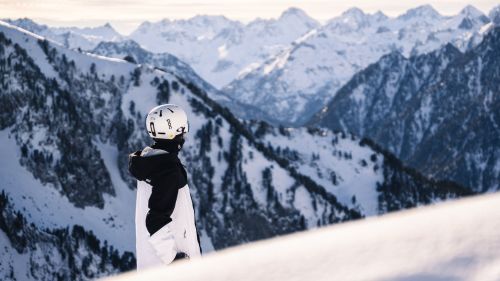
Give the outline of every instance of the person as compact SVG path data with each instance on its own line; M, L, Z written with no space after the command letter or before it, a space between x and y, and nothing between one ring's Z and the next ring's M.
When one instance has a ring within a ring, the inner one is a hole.
M187 173L179 159L178 154L184 143L186 134L189 130L187 115L181 107L171 104L165 104L153 108L147 116L146 121L147 132L154 142L154 144L129 155L129 171L137 180L136 217L136 246L137 266L138 270L162 264L167 265L178 259L185 258L189 259L201 256L201 249L195 223L195 215L187 181Z

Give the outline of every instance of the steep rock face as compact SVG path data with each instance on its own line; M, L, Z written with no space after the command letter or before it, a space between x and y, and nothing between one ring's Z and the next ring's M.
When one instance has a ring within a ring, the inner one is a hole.
M358 9L351 9L297 40L289 47L245 75L238 78L222 89L229 96L237 103L244 104L250 110L244 110L245 106L229 106L243 118L263 119L273 123L295 126L304 124L315 113L325 105L354 74L380 59L384 55L397 50L406 57L417 54L424 54L450 43L463 51L479 43L482 36L481 28L490 21L486 16L470 5L457 15L450 17L441 16L431 6L422 6L408 11L407 13L396 18L389 18L380 13L366 14Z
M499 88L500 78L499 72L500 28L495 28L488 33L481 44L464 54L450 45L432 53L407 59L396 52L388 55L355 76L339 91L337 95L311 122L335 129L341 129L371 138L395 154L405 162L433 177L452 179L476 191L498 190L499 186L500 140Z
M143 128L144 117L155 104L172 102L186 109L190 122L190 134L181 154L182 160L186 164L203 248L207 250L218 249L260 239L385 212L467 195L460 187L430 181L390 162L384 154L353 137L338 147L333 141L340 136L309 133L307 140L321 144L317 153L343 158L335 167L328 167L328 161L319 167L319 174L309 172L318 168L308 161L309 151L295 155L267 144L264 135L255 133L228 110L210 99L203 87L188 79L186 73L179 75L151 67L69 50L7 24L0 23L0 78L1 94L0 137L3 145L0 151L2 189L13 203L14 210L24 212L26 221L22 229L32 224L41 229L71 229L78 224L83 228L80 232L93 232L97 240L118 250L117 255L134 249L134 181L127 172L127 154L149 144L150 140ZM345 191L353 186L366 189L373 196L366 200L351 199L357 190ZM27 260L13 269L16 276L31 269ZM275 136L282 140L273 143L290 142L286 146L300 144L300 135L296 139ZM114 263L106 272L110 273L124 269ZM84 278L81 271L74 271L67 263L62 267ZM335 190L334 178L344 190ZM3 247L13 247L4 240ZM367 160L373 153L375 160ZM354 167L358 172L349 172Z

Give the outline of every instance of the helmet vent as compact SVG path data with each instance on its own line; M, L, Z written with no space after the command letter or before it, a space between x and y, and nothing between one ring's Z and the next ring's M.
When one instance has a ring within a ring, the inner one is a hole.
M153 136L157 136L156 135L155 127L153 122L150 122L150 127L151 133Z
M159 116L162 117L162 110L160 110L160 112Z

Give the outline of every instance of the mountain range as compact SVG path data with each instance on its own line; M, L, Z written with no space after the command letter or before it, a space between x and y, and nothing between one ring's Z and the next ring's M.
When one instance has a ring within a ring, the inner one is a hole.
M334 99L330 102L310 121L310 125L318 125L337 130L341 130L368 137L393 153L405 163L434 178L451 179L480 192L495 191L500 189L500 43L500 27L494 27L486 35L480 44L463 53L451 44L430 53L407 58L398 52L392 52L357 74L345 85L340 89Z
M498 13L495 7L487 16L471 5L464 7L458 14L451 16L442 16L428 4L411 9L397 17L389 17L380 12L368 14L357 8L350 9L324 23L320 23L310 17L302 10L295 8L288 9L277 19L258 19L246 24L220 16L198 16L184 20L162 20L158 22L144 22L128 36L119 36L109 24L92 29L72 28L50 28L25 19L10 21L13 25L19 26L69 47L92 51L102 42L135 41L143 50L153 54L142 58L141 62L153 65L174 56L188 65L204 80L222 92L212 98L230 109L241 118L263 120L271 123L292 126L303 125L331 99L341 87L351 79L353 75L392 51L398 51L406 57L430 52L450 43L463 52L478 44ZM68 40L72 36L79 39Z
M473 192L454 182L430 180L415 170L406 167L395 157L371 141L348 133L314 129L274 127L264 122L244 122L211 98L210 88L184 64L174 59L164 61L161 68L126 60L105 57L71 49L7 23L0 22L0 136L2 140L0 180L2 190L0 228L5 235L0 242L9 254L1 256L2 280L64 279L83 280L134 268L134 181L127 173L127 155L151 143L143 127L144 115L157 104L171 102L182 106L189 115L190 135L180 156L187 168L203 249L209 251L293 232L469 195Z
M108 22L105 25L91 28L87 27L83 28L73 27L50 27L46 25L39 24L28 18L15 19L17 20L6 19L2 20L6 22L32 32L36 34L57 42L68 48L77 49L88 50L96 47L98 43L102 42L123 41L123 36L116 31Z
M382 13L366 14L359 9L353 8L321 25L299 9L289 8L276 20L256 20L246 25L223 17L200 16L187 20L169 21L165 20L155 23L145 22L128 37L139 43L143 49L156 53L168 52L188 64L203 78L223 92L213 98L229 108L241 118L264 120L270 123L297 126L305 123L333 97L338 89L356 73L386 54L396 50L406 57L429 52L449 43L464 51L478 44L491 19L471 5L467 6L455 16L442 16L428 4L410 10L396 18L390 18ZM142 61L154 65L156 61ZM494 8L489 15L494 18Z
M304 34L320 25L317 21L311 18L301 10L296 8L290 8L282 13L278 19L257 19L247 24L231 20L221 16L199 16L186 20L177 20L173 21L165 20L155 23L144 22L128 36L146 49L156 53L167 52L176 56L190 65L202 77L217 88L221 88L243 73L250 71L253 67L265 61L268 57L276 55L286 48L295 40Z
M450 43L462 51L467 50L480 42L484 31L491 21L488 17L472 6L467 6L456 16L442 16L430 6L426 5L409 10L404 14L394 18L390 18L381 13L367 14L356 8L351 9L297 40L293 44L252 71L234 80L221 90L236 101L237 105L226 104L244 118L263 119L271 123L295 126L304 124L330 100L336 95L337 91L357 73L386 54L397 51L407 58L413 55L424 54ZM245 112L245 108L251 108Z

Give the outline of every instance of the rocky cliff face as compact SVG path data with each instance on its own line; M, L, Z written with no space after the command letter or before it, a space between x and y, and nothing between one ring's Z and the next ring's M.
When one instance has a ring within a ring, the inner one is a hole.
M491 29L479 46L464 53L449 45L429 54L411 57L407 59L397 52L389 54L356 75L340 90L337 95L311 122L334 129L346 130L372 139L395 154L406 163L433 177L452 179L476 191L498 190L500 175L500 126L500 101L499 97L500 69L500 28Z

